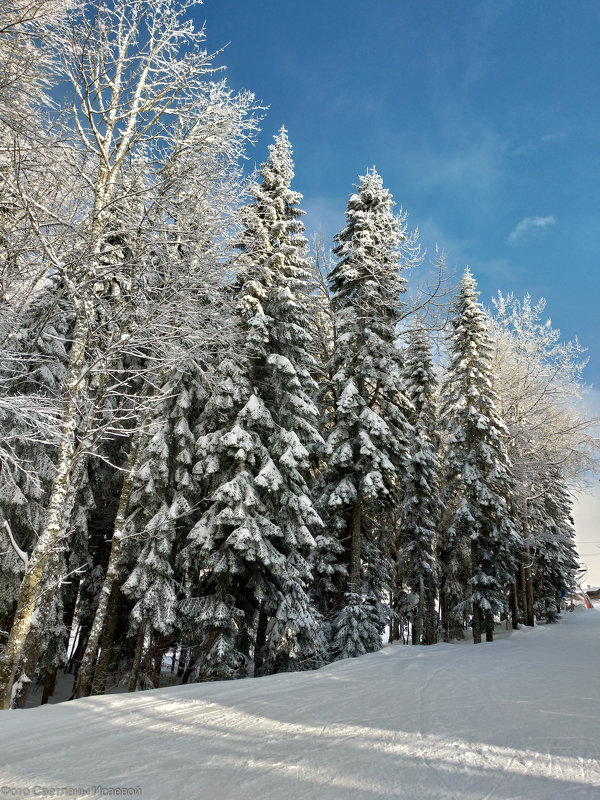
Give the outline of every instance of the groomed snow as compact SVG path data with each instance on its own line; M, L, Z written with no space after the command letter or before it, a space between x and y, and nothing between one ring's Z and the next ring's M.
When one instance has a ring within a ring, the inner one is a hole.
M114 795L117 788L147 800L375 800L381 798L446 800L590 800L600 794L600 609L577 609L557 625L501 635L494 644L440 644L430 648L394 646L358 659L339 662L315 672L286 674L227 683L198 684L126 695L111 695L23 711L0 712L0 787L5 786L2 796L53 796L52 787L82 787L81 798Z

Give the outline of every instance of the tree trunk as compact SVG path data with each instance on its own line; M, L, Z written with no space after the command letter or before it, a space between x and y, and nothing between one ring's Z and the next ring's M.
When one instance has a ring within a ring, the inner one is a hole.
M191 677L197 661L197 655L196 651L192 649L189 655L189 659L182 676L182 685L186 685L189 681Z
M36 602L35 615L22 650L17 672L18 676L19 688L12 701L11 707L21 709L25 707L35 675L42 642L43 633L50 614L54 597L60 585L59 578L61 559L55 549L49 559L43 582L41 586L41 593Z
M177 677L181 680L183 676L185 671L186 664L190 657L190 648L182 644L180 648L179 659L177 667Z
M34 619L24 645L18 667L20 686L19 694L13 698L12 707L17 708L24 708L35 676L43 639L43 634L47 625L56 593L61 590L61 580L66 572L66 567L64 561L59 552L60 545L58 542L49 557L38 599L36 603ZM66 532L70 521L79 484L87 467L87 456L82 456L78 460L71 477L71 487L64 505L61 526L61 539L65 540L68 536Z
M481 643L481 638L484 620L484 616L479 601L474 601L472 611L472 631L474 644ZM479 565L479 542L474 538L471 542L471 573L476 575Z
M350 559L350 575L349 592L360 596L362 587L361 574L361 539L362 505L359 491L357 497L352 509L351 526Z
M523 531L523 548L521 560L521 587L523 610L523 621L526 626L533 627L535 623L533 603L533 591L531 575L531 553L529 543L529 529L527 515L527 506L525 506L522 523Z
M108 565L100 595L99 601L91 628L79 675L76 692L76 698L86 696L90 691L94 667L107 614L109 602L113 586L119 577L121 566L120 562L127 508L134 481L134 468L136 463L140 439L140 432L134 434L127 463L111 545L111 549Z
M510 611L512 627L513 630L519 630L519 619L518 596L517 584L515 580L510 586Z
M18 690L14 692L11 707L15 709L23 709L25 707L35 675L38 657L41 647L42 632L37 624L33 623L29 632L24 646L21 655L17 672L18 678Z
M76 648L69 659L67 673L73 673L74 679L73 693L75 692L78 676L89 635L89 625L79 625L78 636Z
M390 644L391 642L400 640L399 619L398 614L395 612L398 605L397 596L393 593L391 593L389 603L390 610L389 623L389 635L388 640Z
M472 622L472 626L473 640L474 644L481 643L482 637L482 629L483 617L481 609L478 603L473 605Z
M261 604L258 618L254 654L254 673L255 677L260 676L264 661L264 650L266 642L266 637L268 621L268 616L264 610L264 605L262 602Z
M439 600L441 624L442 624L443 638L443 642L449 642L451 633L451 625L447 597L446 593L442 584Z
M50 697L53 695L57 676L58 669L59 668L55 667L48 671L45 677L41 705L47 704Z
M45 527L36 544L27 565L17 601L17 609L5 651L0 664L0 708L10 709L15 674L27 636L30 630L45 568L49 557L63 530L64 508L70 492L74 491L70 478L72 469L77 456L76 428L77 424L77 402L82 390L81 370L84 365L86 345L88 337L88 321L83 309L78 314L74 330L65 390L66 400L62 418L61 441L58 456L55 476L47 507Z
M435 644L437 640L437 616L435 604L435 590L433 584L432 576L427 576L424 582L423 620L423 628L422 645L429 645Z
M78 630L74 638L75 619L75 615L81 579L79 574L75 574L72 581L73 585L72 590L69 594L69 599L65 602L63 614L63 620L67 634L67 660L64 671L66 674L71 668L72 652L70 657L69 655L70 644L79 634Z
M156 639L152 646L152 659L151 680L154 688L159 688L162 671L162 665L164 654L168 646L168 638L163 635L156 634Z
M130 692L135 692L137 688L143 648L144 643L146 626L142 623L139 629L136 641L136 646L134 654L132 668L129 681L128 690Z
M488 611L485 615L485 622L486 642L493 642L494 636L495 625L494 624L494 617L492 613Z
M113 655L114 642L119 620L119 612L122 598L121 591L123 580L119 579L113 585L107 611L106 622L101 642L101 651L98 660L90 693L93 695L104 694Z
M526 547L527 559L527 565L525 573L526 577L527 603L529 614L528 624L530 627L534 627L535 623L534 600L533 589L533 584L531 568L531 557L529 549L529 545L528 542Z
M529 544L526 538L521 563L521 583L523 610L523 621L526 626L533 627L535 623L534 617L532 584L530 563L531 561L531 556Z
M421 643L422 637L424 610L424 582L421 575L419 583L419 600L413 616L411 633L412 635L412 645L418 645Z

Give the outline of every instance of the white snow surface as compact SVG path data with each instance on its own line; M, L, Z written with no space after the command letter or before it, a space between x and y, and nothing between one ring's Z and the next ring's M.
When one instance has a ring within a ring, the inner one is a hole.
M52 797L55 787L81 787L80 797L101 797L100 789L133 789L143 800L180 798L206 800L375 800L381 798L405 798L409 800L590 800L600 796L600 609L576 609L556 625L500 634L494 644L441 644L431 647L390 646L377 653L336 663L317 671L227 682L209 683L92 698L22 711L0 712L0 787L30 788L30 796Z

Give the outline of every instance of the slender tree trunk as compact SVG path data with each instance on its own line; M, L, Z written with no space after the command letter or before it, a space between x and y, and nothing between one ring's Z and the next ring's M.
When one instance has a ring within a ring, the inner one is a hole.
M358 493L357 499L352 508L351 525L350 560L350 579L349 592L360 596L362 587L361 574L361 537L362 507L360 493Z
M65 404L62 416L61 441L58 454L55 476L48 503L44 530L39 537L29 560L21 586L17 602L17 609L5 651L0 666L0 708L10 708L15 674L27 636L31 627L35 608L45 568L49 557L63 531L64 509L70 492L74 491L70 479L77 454L77 441L76 434L78 411L78 401L85 387L85 380L82 375L89 332L88 309L85 301L79 311L74 328L65 388Z
M96 668L93 683L90 694L95 695L104 694L107 680L113 656L114 642L119 620L119 613L122 599L121 588L123 582L122 578L114 582L112 589L107 610L106 621L101 642L101 649Z
M89 631L90 625L80 625L78 633L78 638L76 647L70 658L67 671L68 673L72 672L74 677L73 696L75 691L79 671L83 658L83 656L89 635Z
M534 627L533 597L531 574L531 569L530 565L531 555L528 541L526 539L521 562L521 587L523 610L523 619L525 626Z
M187 661L189 660L190 654L190 649L182 644L180 649L180 653L177 668L177 677L181 680L183 676L185 671Z
M439 605L440 603L440 615L443 633L443 642L449 642L451 637L451 624L448 605L448 599L443 584L440 591Z
M397 595L391 592L389 605L390 609L389 624L389 635L388 640L390 644L391 642L400 640L399 621L398 615L395 610L398 606Z
M510 611L512 627L513 630L519 630L519 618L518 597L518 593L517 584L515 580L510 586Z
M478 600L473 603L472 614L472 626L473 640L474 644L481 643L481 639L484 617ZM471 540L471 572L476 574L479 564L479 545L477 540Z
M49 557L35 608L34 619L24 645L18 667L20 689L12 704L14 708L24 708L35 676L43 639L43 634L47 625L56 593L61 590L61 571L66 571L64 560L59 557L60 539L65 540L77 493L84 471L87 467L87 458L84 454L78 460L72 472L69 491L63 507L61 526L61 535Z
M71 643L79 633L74 631L75 627L75 615L81 579L79 574L75 574L72 581L73 585L72 591L68 595L68 599L64 606L63 616L63 620L67 634L67 660L64 671L66 674L70 669L71 657L69 657L69 652Z
M189 681L191 677L195 667L197 660L197 654L194 649L190 653L188 661L182 676L182 685L186 685Z
M62 451L57 478L50 499L46 528L38 540L31 557L20 589L16 612L7 645L0 664L0 708L8 709L11 705L12 689L18 664L22 657L26 640L32 626L36 604L40 593L43 574L51 551L61 532L61 506L64 502L68 490L70 462L74 454L74 440L72 448L60 446ZM73 426L75 421L73 408Z
M478 603L473 605L472 622L473 641L475 645L476 644L481 643L482 637L482 622L483 622L481 609Z
M420 596L418 605L411 620L411 642L413 646L419 645L421 641L422 623L422 596Z
M435 605L435 590L432 584L432 576L427 576L424 582L424 597L423 620L423 628L422 645L429 645L435 644L437 640L437 617Z
M57 676L58 669L59 668L55 667L48 671L45 677L41 705L47 704L50 697L53 695Z
M254 676L260 676L264 661L264 650L266 642L266 637L268 621L268 616L264 610L264 605L262 602L261 605L258 618L254 654Z
M412 645L420 645L422 638L424 611L424 583L422 575L419 581L419 598L412 622Z
M165 652L168 646L168 641L167 637L157 634L156 639L152 647L152 665L151 678L154 688L159 688L162 671L162 664Z
M526 544L526 551L527 565L525 571L527 598L527 604L529 615L527 624L531 627L534 627L535 623L534 605L533 584L531 568L531 556L528 542Z
M142 623L138 631L135 650L133 660L132 668L129 681L128 692L134 692L137 690L142 654L145 636L146 625Z
M493 642L494 636L494 628L495 630L494 622L494 618L492 613L488 611L485 615L485 624L486 642Z
M527 602L528 597L527 592L525 570L525 556L523 552L521 555L519 567L520 594L521 606L521 613L523 624L528 625L527 621L529 617L528 613Z
M134 468L136 463L140 439L140 435L138 431L134 434L127 463L111 545L109 561L93 623L91 629L79 674L76 692L76 698L84 697L89 693L101 638L105 623L111 594L113 586L119 577L121 566L121 555L127 509L134 479Z
M523 548L521 560L521 584L523 611L523 621L526 626L533 627L535 623L533 603L533 592L531 570L531 553L529 543L529 528L527 516L527 506L525 506L522 523L523 531Z

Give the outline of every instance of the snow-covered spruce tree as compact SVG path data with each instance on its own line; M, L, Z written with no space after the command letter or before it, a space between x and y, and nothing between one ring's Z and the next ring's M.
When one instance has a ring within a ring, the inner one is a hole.
M570 593L576 586L576 574L579 567L574 539L575 533L572 516L572 499L560 474L556 471L545 477L545 484L542 497L531 503L530 511L532 563L532 585L535 616L549 623L555 622L560 612L562 593Z
M135 601L130 620L131 629L142 636L150 634L157 638L172 634L178 627L178 603L181 580L176 571L176 555L183 545L193 521L193 507L197 500L197 489L192 473L195 443L193 432L206 399L206 391L202 384L202 376L195 361L173 370L161 390L164 400L154 405L152 412L153 417L143 435L146 441L142 446L128 510L127 535L136 538L138 545L134 563L122 588L123 593ZM132 665L132 676L136 675L140 666L139 659ZM132 680L130 688L134 688L138 680Z
M282 127L259 173L262 180L250 188L254 202L244 209L236 289L238 313L238 349L219 366L216 390L208 402L200 423L195 471L206 497L204 513L191 532L185 552L203 645L199 661L200 677L206 679L243 675L250 656L254 657L255 672L313 667L322 657L317 615L308 596L310 573L307 560L315 544L312 531L322 524L310 500L306 479L310 454L321 441L316 428L317 411L310 397L315 387L310 372L306 245L298 205L302 196L290 188L293 175L292 151L286 132Z
M396 346L396 326L402 315L405 288L403 247L409 239L406 234L405 216L394 216L392 195L383 186L381 176L373 169L359 179L357 190L349 199L346 215L348 225L335 237L337 262L329 276L337 335L329 367L331 375L332 419L323 456L325 467L319 483L319 508L327 524L343 546L347 576L339 590L336 607L330 610L339 615L332 629L338 657L356 656L379 647L385 619L375 621L372 606L365 607L362 537L369 536L367 517L376 518L380 511L398 501L407 461L409 424L406 417L410 404L406 399L400 374L402 357Z
M472 612L473 641L479 643L484 629L488 641L493 641L494 615L506 611L508 588L514 579L521 540L512 518L511 505L514 489L511 467L506 450L507 431L496 407L496 397L492 387L492 367L493 349L487 327L487 318L478 301L475 280L467 268L454 304L450 340L450 362L442 390L442 419L447 440L444 461L444 499L446 511L441 547L441 602L445 637L462 636L461 621L467 613Z
M413 426L409 434L410 460L403 487L404 494L401 509L400 570L409 590L417 599L411 614L413 644L434 644L437 639L437 613L436 609L437 581L435 558L435 539L443 508L440 497L440 439L437 416L437 383L428 337L423 327L417 323L410 331L403 370L407 397L413 407L408 418Z

